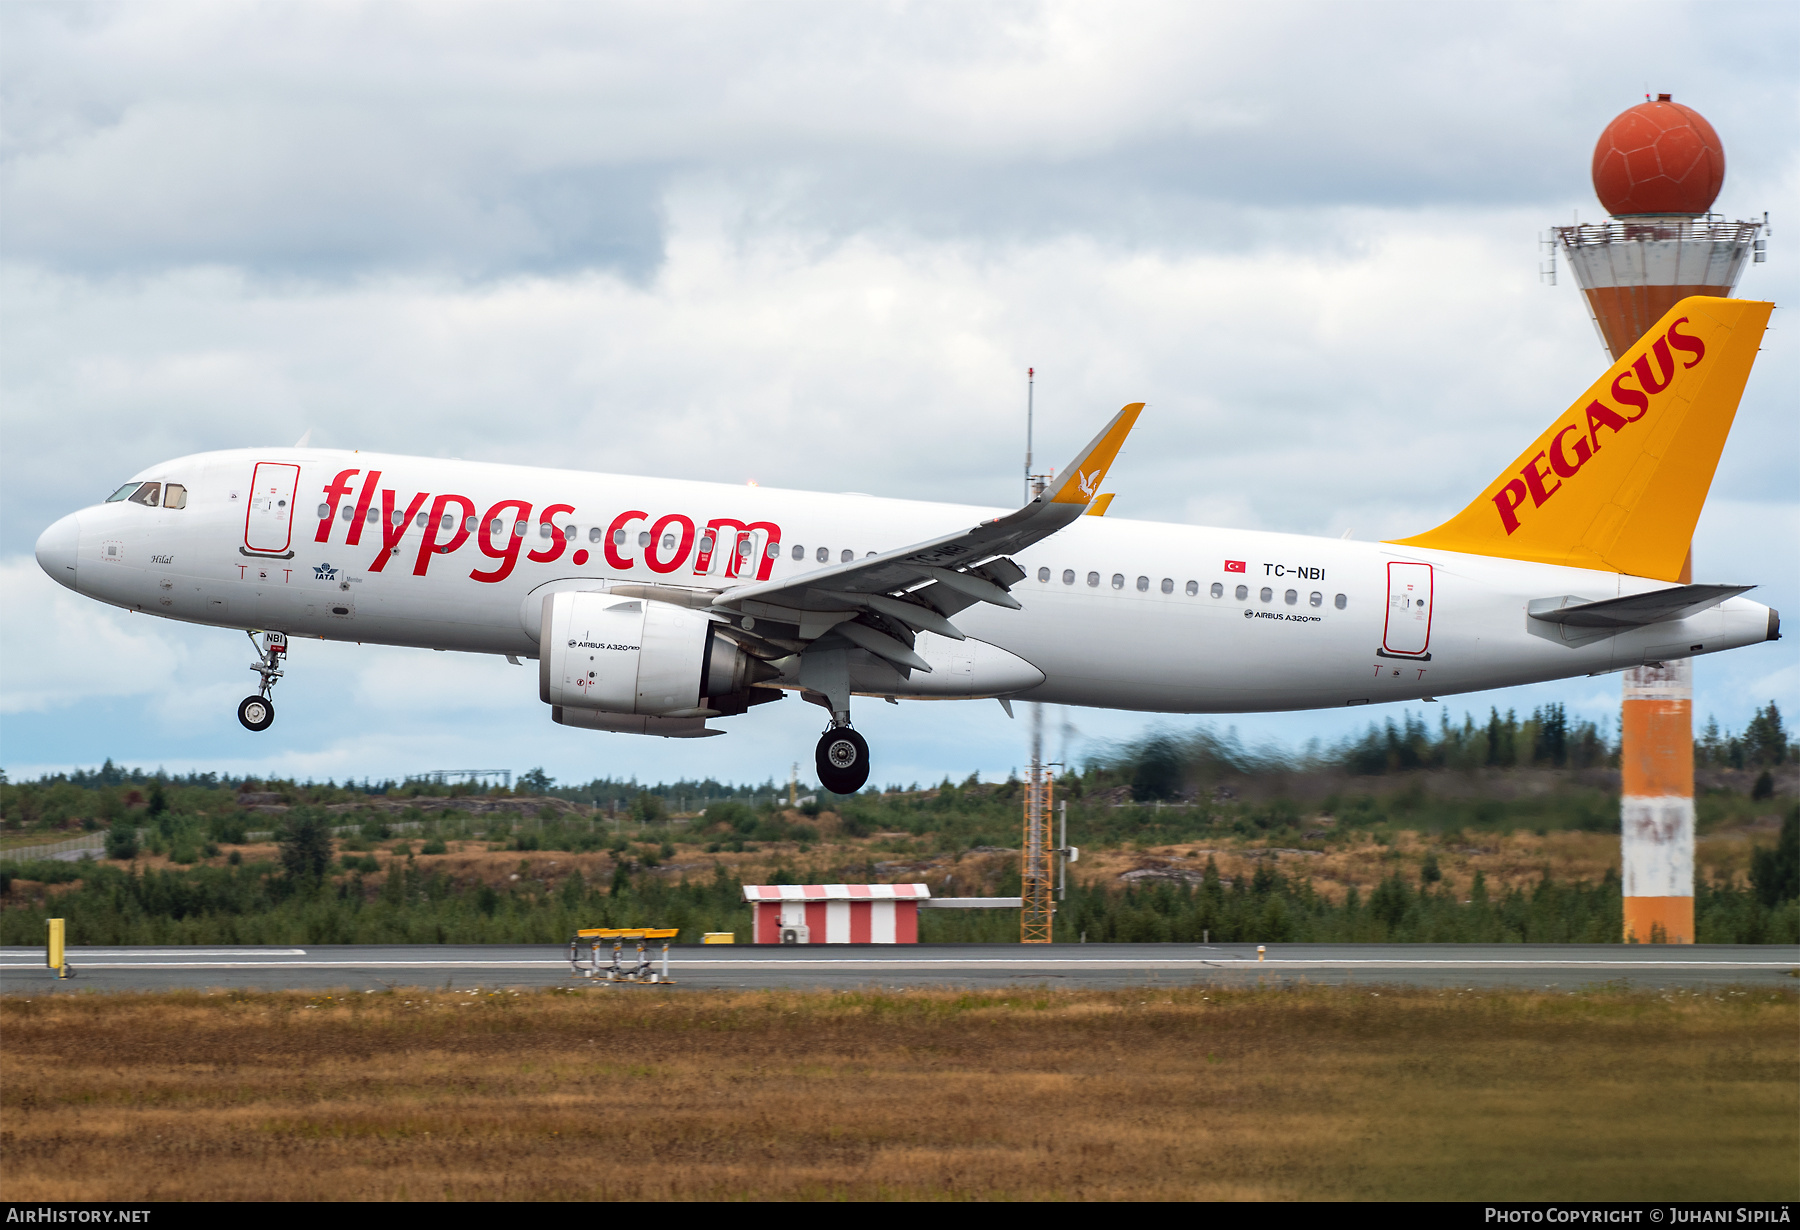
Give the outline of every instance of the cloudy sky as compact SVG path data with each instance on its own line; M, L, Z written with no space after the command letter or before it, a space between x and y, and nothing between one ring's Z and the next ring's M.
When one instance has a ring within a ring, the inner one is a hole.
M1747 272L1739 293L1795 304L1800 10L1789 4L656 4L10 3L0 23L0 765L16 777L102 761L337 778L451 767L545 767L555 776L761 780L809 763L817 711L793 702L725 723L731 735L698 743L592 735L553 726L529 673L486 658L305 643L276 694L282 719L261 737L240 730L232 711L252 680L242 635L120 614L53 586L30 557L40 529L153 461L210 448L313 444L1005 505L1017 497L1026 366L1038 368L1039 447L1058 463L1126 400L1152 404L1112 479L1118 515L1373 539L1418 532L1460 508L1606 365L1576 288L1539 283L1537 238L1549 225L1600 216L1587 171L1600 128L1647 92L1670 92L1711 119L1728 148L1721 212L1773 219L1769 261ZM1776 315L1695 539L1696 579L1759 583L1757 598L1800 616L1800 332ZM991 702L861 707L878 783L1004 773L1024 758L1024 730ZM1738 729L1770 697L1800 706L1800 641L1702 660L1696 709ZM1617 713L1616 677L1450 699L1450 713L1560 702L1599 721ZM1252 742L1342 738L1379 711L1213 719ZM1183 730L1198 720L1069 710L1052 749L1076 756L1157 725Z

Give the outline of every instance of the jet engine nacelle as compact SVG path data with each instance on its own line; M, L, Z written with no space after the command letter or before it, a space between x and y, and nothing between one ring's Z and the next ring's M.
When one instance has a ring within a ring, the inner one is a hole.
M662 602L597 592L561 592L543 600L539 648L540 697L545 703L561 708L623 714L702 718L739 711L762 697L745 698L752 683L775 676L776 671L748 655L702 612Z

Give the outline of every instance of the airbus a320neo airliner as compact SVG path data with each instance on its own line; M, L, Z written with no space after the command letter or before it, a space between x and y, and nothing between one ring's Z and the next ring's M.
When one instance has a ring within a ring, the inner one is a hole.
M251 633L262 686L238 708L242 724L260 732L274 721L270 692L297 637L496 654L537 663L539 693L554 722L593 730L692 738L724 732L708 724L796 692L830 713L815 759L821 785L840 794L860 789L869 774L868 745L851 727L851 696L896 700L994 698L1172 713L1218 713L1374 704L1590 674L1776 639L1777 612L1739 596L1750 586L1689 582L1688 545L1773 305L1697 296L1680 303L1454 518L1411 539L1372 543L1144 522L1105 516L1100 485L1143 406L1126 405L1049 487L1016 511L324 449L254 449L198 454L148 467L99 504L65 516L42 533L35 554L43 570L67 588L129 610Z

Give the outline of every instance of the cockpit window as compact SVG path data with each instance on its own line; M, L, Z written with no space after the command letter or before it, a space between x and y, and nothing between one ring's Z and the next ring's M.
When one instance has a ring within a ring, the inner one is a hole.
M156 482L147 482L139 486L136 492L129 496L129 501L149 507L157 507L159 503L161 484Z
M168 483L164 493L163 505L165 509L179 510L185 508L187 494L185 486L180 484Z
M118 502L124 500L139 488L141 484L135 481L124 485L106 499L106 503Z

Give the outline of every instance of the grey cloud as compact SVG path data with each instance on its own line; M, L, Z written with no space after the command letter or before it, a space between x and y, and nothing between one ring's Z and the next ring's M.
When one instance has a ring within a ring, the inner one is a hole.
M1599 6L1283 5L1235 15L1196 5L1112 10L1044 4L878 10L812 5L660 10L561 5L391 8L12 6L3 9L8 135L0 181L8 257L91 274L222 263L266 274L337 278L383 272L442 272L476 277L598 268L651 277L665 253L665 199L679 185L724 187L760 223L841 236L869 233L1020 243L1073 233L1128 246L1224 251L1304 242L1267 224L1286 209L1470 207L1587 204L1585 165L1600 124L1632 100L1644 75L1674 76L1727 133L1784 131L1794 13L1774 6ZM1769 183L1794 143L1733 141L1733 177ZM1742 40L1745 14L1777 36Z

